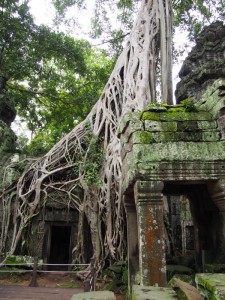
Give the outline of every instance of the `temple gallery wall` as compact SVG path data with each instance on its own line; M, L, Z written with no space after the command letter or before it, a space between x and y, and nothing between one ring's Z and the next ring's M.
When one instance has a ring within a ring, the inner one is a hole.
M137 284L166 286L170 263L175 263L170 258L171 253L179 256L193 254L195 272L203 272L207 263L213 265L224 264L225 228L225 145L224 137L225 119L225 83L224 78L225 28L221 22L216 22L203 30L198 38L195 46L185 61L179 75L181 79L176 91L178 105L171 105L151 103L140 113L129 113L125 115L120 125L119 136L122 144L123 178L123 186L124 200L127 218L128 238L128 249L130 284ZM167 227L169 220L170 228Z

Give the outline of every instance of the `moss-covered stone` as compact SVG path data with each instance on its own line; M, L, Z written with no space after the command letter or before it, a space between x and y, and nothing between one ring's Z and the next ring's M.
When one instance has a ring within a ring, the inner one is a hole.
M131 113L127 113L125 114L120 122L119 129L118 127L118 131L119 137L121 133L123 133L128 125L132 127L133 130L138 130L143 128L143 124L141 120L141 114L143 113L138 112L135 112Z
M173 276L173 278L169 281L168 286L172 287L176 292L179 300L187 300L194 299L203 300L198 290L196 289L194 280L194 276L180 275L176 274L178 275Z
M197 121L197 128L201 130L216 129L217 129L218 125L216 121Z
M175 279L178 279L189 284L194 286L195 284L195 275L193 274L189 275L183 274L176 274L169 280L168 285L169 287L173 287L173 282L174 284Z
M160 143L175 142L184 141L191 142L189 141L198 142L202 142L219 141L220 139L220 133L218 132L157 132L141 131L137 131L139 132L134 132L132 136L132 143L135 144L143 144Z
M205 274L196 274L195 278L198 289L201 291L202 295L206 296L208 298L206 299L219 300L224 300L225 298L225 274L209 274L203 273Z
M89 292L77 294L72 297L71 300L116 300L115 294L109 291L94 291L90 292Z
M197 121L183 121L181 122L177 122L177 130L179 131L183 131L188 132L200 130L198 129L198 125Z
M139 286L135 285L132 289L132 300L159 300L157 299L163 300L167 300L178 299L176 293L170 288L159 287L151 286Z
M152 162L168 161L199 161L203 162L206 161L225 160L225 141L218 141L217 143L211 142L181 142L168 142L164 144L162 143L153 143L150 149L148 144L134 144L132 149L133 155L135 161L140 161L144 164Z
M160 118L160 113L151 111L146 111L142 114L141 119L144 120L149 120L158 121L162 120Z
M210 113L206 112L186 112L174 111L172 112L162 113L160 116L160 120L164 121L168 121L172 120L177 121L188 121L186 120L195 121L210 121L212 120L212 116Z
M173 131L173 132L177 130L177 122L164 122L148 120L145 120L144 125L145 130L148 131L156 132L167 131Z
M201 101L200 109L203 110L210 112L213 116L214 118L218 118L219 114L220 114L220 110L224 108L224 98L221 94L221 91L224 91L225 85L225 80L223 79L217 79L219 80L215 80L213 84L209 87L207 89L203 95Z
M212 121L213 119L212 115L208 112L203 111L201 112L188 112L182 111L179 109L172 109L174 110L169 110L165 112L159 112L147 111L143 112L142 116L141 117L142 120L164 121L188 121L186 120L195 121Z

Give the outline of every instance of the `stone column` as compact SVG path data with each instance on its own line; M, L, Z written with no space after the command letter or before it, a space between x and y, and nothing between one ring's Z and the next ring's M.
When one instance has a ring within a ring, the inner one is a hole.
M137 214L134 199L134 197L125 195L124 197L124 201L126 213L127 221L127 230L128 252L128 275L129 273L128 282L129 289L135 284L139 283L136 277L138 273L139 268L139 264L138 243L138 233L137 218Z
M139 264L141 281L141 285L151 285L166 286L166 270L165 247L164 227L163 218L163 197L162 192L163 186L163 182L159 181L136 181L134 189L135 199L137 208L139 241Z
M217 253L214 257L215 262L220 263L224 263L225 257L224 248L225 250L225 179L221 179L217 181L209 183L208 186L209 193L213 201L219 210L219 212L217 218L217 223L219 228L215 228L214 232L215 236L215 241Z

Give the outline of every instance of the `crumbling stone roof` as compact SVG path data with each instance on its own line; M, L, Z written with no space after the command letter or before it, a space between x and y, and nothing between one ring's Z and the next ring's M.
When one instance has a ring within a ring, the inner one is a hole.
M222 21L217 21L206 27L205 27L196 40L196 45L189 54L185 60L181 69L179 73L181 80L177 85L175 95L178 103L187 98L193 97L198 100L200 99L203 93L210 84L215 80L219 78L225 78L225 69L224 65L225 61L225 26Z

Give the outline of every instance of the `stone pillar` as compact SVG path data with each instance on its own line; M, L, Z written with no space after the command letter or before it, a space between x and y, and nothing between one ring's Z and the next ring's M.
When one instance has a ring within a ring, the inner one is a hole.
M225 251L224 253L225 245L225 179L221 179L217 181L209 183L208 186L209 193L213 201L219 210L219 212L217 218L217 227L219 228L215 228L214 233L215 237L213 238L215 239L214 243L216 244L216 248L217 252L215 256L214 257L214 261L215 259L217 263L224 263L225 259Z
M166 270L165 247L164 227L163 216L163 197L162 192L163 186L163 182L159 181L136 181L134 189L135 199L137 208L139 241L139 264L141 281L141 285L151 285L166 286Z
M137 277L136 279L138 272L139 268L139 264L138 243L138 233L137 214L134 199L134 197L125 195L124 197L124 201L126 213L127 221L127 230L128 252L128 272L129 276L128 279L128 283L129 289L135 284L139 283Z
M215 182L210 182L208 185L208 187L209 193L213 201L218 208L220 212L225 212L225 179L221 179Z

